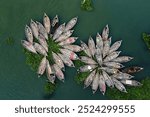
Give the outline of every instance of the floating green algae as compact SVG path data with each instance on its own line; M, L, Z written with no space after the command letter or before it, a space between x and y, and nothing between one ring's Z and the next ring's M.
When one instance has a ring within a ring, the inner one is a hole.
M93 5L92 0L81 0L81 9L87 11L92 11L93 9Z
M150 77L148 77L141 81L141 82L143 85L139 87L127 87L127 92L129 93L123 93L114 88L115 89L112 89L108 88L106 94L107 97L111 99L120 100L149 100L150 98Z
M15 42L13 38L12 37L8 37L6 40L6 44L9 45L14 45L14 41Z
M52 84L51 82L47 82L44 87L45 92L47 95L51 94L55 91L57 87L56 84Z
M149 49L150 49L150 35L145 33L143 33L143 39Z

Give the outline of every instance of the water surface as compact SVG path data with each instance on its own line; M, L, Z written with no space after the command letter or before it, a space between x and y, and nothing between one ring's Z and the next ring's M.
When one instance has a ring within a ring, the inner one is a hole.
M80 10L80 0L16 0L0 0L0 67L0 99L96 99L100 100L109 98L105 96L102 96L100 92L97 92L94 96L90 88L84 90L82 85L77 85L74 79L74 75L76 74L76 70L72 68L67 68L65 73L66 77L65 83L60 83L55 93L49 97L46 97L43 90L43 87L45 83L45 78L38 79L36 73L32 71L29 66L25 64L25 56L22 51L22 48L20 44L20 40L25 38L24 31L24 26L29 23L31 18L35 20L41 21L45 11L50 17L54 17L57 13L61 19L61 22L66 22L73 17L78 16L79 20L77 26L74 28L75 30L74 36L79 36L79 39L87 42L89 36L91 35L95 37L97 32L100 32L106 24L109 24L112 38L113 42L121 39L123 42L120 50L122 50L122 54L132 56L136 59L126 64L127 66L134 65L138 65L144 67L144 71L136 75L136 79L140 80L147 76L150 76L150 64L149 57L150 59L150 54L142 40L142 32L150 32L150 1L148 0L93 0L95 8L93 12L86 12ZM5 41L8 37L12 37L15 40L15 44L11 46L7 45Z

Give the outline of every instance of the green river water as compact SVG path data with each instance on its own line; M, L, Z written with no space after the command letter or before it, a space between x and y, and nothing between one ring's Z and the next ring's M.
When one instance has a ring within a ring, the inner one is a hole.
M150 75L150 53L144 43L142 39L142 32L150 32L150 0L93 0L95 8L93 12L85 12L80 9L80 0L0 0L0 99L99 99L108 99L108 97L104 96L99 92L93 95L91 89L92 88L83 89L83 85L79 85L74 81L74 77L77 71L73 68L67 68L65 73L66 77L65 83L60 83L56 91L53 95L49 96L45 95L43 87L45 83L45 79L38 79L36 73L31 70L29 66L25 64L25 56L22 50L22 47L20 43L20 40L25 38L24 31L25 24L29 24L31 18L35 20L41 21L45 11L51 18L58 14L62 22L68 22L72 17L78 16L78 23L74 29L74 36L79 36L79 39L87 42L88 37L91 35L94 37L98 31L101 32L103 28L108 23L110 27L110 31L112 38L113 42L117 40L123 40L120 50L122 50L122 54L132 56L136 58L130 62L126 64L126 66L133 65L138 65L144 67L144 71L136 74L136 79L140 80ZM6 44L6 39L11 36L15 41L14 45L10 45Z

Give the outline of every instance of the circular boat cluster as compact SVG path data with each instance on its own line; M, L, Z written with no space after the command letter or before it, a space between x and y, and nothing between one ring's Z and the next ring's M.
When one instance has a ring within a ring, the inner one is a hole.
M118 51L118 50L121 45L122 41L118 41L111 45L111 37L109 37L109 28L107 24L106 26L103 30L101 36L98 32L96 38L96 44L94 41L92 37L90 37L88 41L88 45L87 45L83 42L81 42L81 46L86 56L81 56L80 59L85 65L80 67L78 70L78 72L90 72L89 76L85 79L84 84L84 86L85 88L91 85L94 94L96 92L98 88L99 88L103 95L105 94L106 90L106 86L111 87L111 88L115 87L121 91L123 92L127 92L125 86L123 85L134 86L139 86L142 84L132 79L134 77L131 75L130 74L141 71L144 68L136 67L131 67L124 69L124 66L121 64L127 62L133 59L132 57L126 56L119 56L121 52L122 51Z
M36 55L37 54L41 55L42 57L41 61L39 65L38 70L37 72L39 76L43 75L46 72L49 82L54 83L56 76L59 80L64 81L65 77L63 71L65 71L65 65L69 66L70 67L74 67L73 59L74 60L80 59L79 58L75 52L77 52L81 51L82 48L80 46L72 44L79 38L75 37L71 37L72 33L73 35L74 30L72 30L75 25L76 25L77 21L77 17L74 18L70 20L67 24L63 23L64 24L59 25L59 20L57 14L52 20L51 22L50 18L46 15L48 14L44 13L43 20L43 24L37 21L33 21L31 18L30 26L26 25L25 28L25 30L26 40L22 40L21 42L24 48L30 52Z

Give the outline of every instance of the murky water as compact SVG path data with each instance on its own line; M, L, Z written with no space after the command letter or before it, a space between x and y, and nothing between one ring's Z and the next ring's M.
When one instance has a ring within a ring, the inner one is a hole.
M66 77L65 83L60 83L56 91L52 96L48 97L44 95L43 87L45 83L45 79L38 79L36 73L30 70L29 66L25 64L25 56L22 51L22 48L20 44L20 40L24 38L24 26L29 23L31 18L35 20L41 21L45 11L51 18L57 14L61 17L61 22L65 22L73 17L78 16L79 20L75 30L74 36L79 36L79 40L80 39L86 42L89 36L91 35L95 37L97 32L102 30L102 29L106 24L110 24L111 33L113 42L117 40L123 40L120 50L122 50L122 54L133 56L135 59L127 64L127 66L132 65L137 65L141 66L145 68L143 72L137 74L136 77L139 81L145 77L150 75L149 68L150 70L150 54L142 40L142 32L150 32L150 0L93 0L95 8L93 12L85 12L80 10L80 0L16 0L0 0L0 99L109 99L104 96L103 97L99 91L94 96L90 88L84 90L82 85L77 85L73 78L76 73L76 70L72 68L67 68L65 73ZM6 38L11 37L15 40L15 44L11 46L6 44Z

